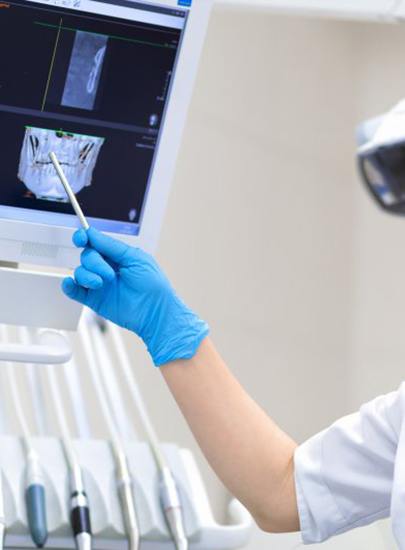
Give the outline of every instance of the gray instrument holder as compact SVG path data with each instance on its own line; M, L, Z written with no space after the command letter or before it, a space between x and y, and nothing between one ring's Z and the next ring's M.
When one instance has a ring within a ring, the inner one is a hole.
M231 525L218 525L213 518L206 493L195 462L190 452L171 444L163 444L162 448L178 485L183 505L185 528L192 550L224 550L242 547L247 543L251 529L251 517L239 502L233 500L230 505L230 515ZM93 550L126 550L127 546L116 485L114 458L109 443L103 440L75 440L74 444L84 474L86 489L89 499L93 533ZM158 471L148 445L142 442L128 442L125 447L134 483L134 494L141 537L141 550L166 550L174 548L160 507ZM69 483L67 466L60 441L55 438L33 438L32 442L39 455L45 474L49 538L45 548L64 550L75 549L68 518ZM21 440L14 436L0 436L0 467L2 471L6 526L5 549L33 548L27 525L24 496L25 460Z

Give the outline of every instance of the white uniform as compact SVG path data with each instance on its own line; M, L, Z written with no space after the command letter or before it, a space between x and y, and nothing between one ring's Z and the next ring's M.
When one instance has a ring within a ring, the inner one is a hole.
M405 382L397 391L378 398L362 406L359 412L342 418L327 429L307 441L295 451L295 476L302 537L304 544L320 542L332 536L391 515L394 535L400 549L405 550Z

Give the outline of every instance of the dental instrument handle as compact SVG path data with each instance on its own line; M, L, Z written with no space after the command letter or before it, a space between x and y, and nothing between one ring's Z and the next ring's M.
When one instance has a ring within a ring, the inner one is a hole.
M132 490L132 485L130 481L118 480L118 490L124 518L125 526L125 531L128 541L128 550L138 550L140 541L139 538L139 531L137 526L136 513L133 505Z
M90 227L77 200L75 195L70 185L54 152L50 152L49 155L51 161L66 192L74 210L78 218L83 229L87 231Z
M129 545L129 550L138 550L140 543L140 537L134 499L131 475L123 445L118 431L113 420L110 408L108 396L103 384L99 373L91 330L87 319L83 318L79 332L93 384L104 420L110 436L110 442L116 465L117 473L117 489L121 503L125 532L127 536Z
M61 440L65 456L69 470L69 478L71 495L70 498L70 522L75 542L76 550L91 550L92 543L91 522L89 506L88 500L85 491L82 472L70 435L69 428L65 412L62 405L62 397L59 385L53 365L48 365L46 368L48 383L50 388L56 414L57 421L62 435Z
M128 544L129 550L138 550L140 543L140 536L133 492L133 483L126 454L125 453L121 445L116 445L112 444L112 450L114 454L116 465L117 485L119 497L121 504L122 511L125 529L126 534L128 538Z
M161 471L160 484L160 495L161 505L172 537L175 544L176 550L188 550L188 540L185 532L184 523L183 512L177 485L171 471L167 466Z
M37 547L41 548L45 545L48 535L46 512L45 493L45 489L43 485L39 484L30 484L25 491L25 499L30 532L32 539Z
M42 547L46 542L48 535L44 478L38 454L32 445L29 428L26 419L18 388L13 366L10 362L6 362L6 372L14 405L14 408L22 434L22 442L26 457L25 494L24 492L29 530L33 541L37 547ZM1 338L6 341L8 340L8 329L3 325L0 330ZM4 535L4 529L1 529L1 535Z
M89 506L87 496L84 491L76 491L71 494L70 506L71 510L70 517L72 529L77 550L91 550L92 537L91 534L91 526Z
M150 418L148 411L129 361L129 359L119 328L109 322L108 327L112 334L113 340L118 357L118 361L141 419L142 424L146 433L149 445L156 462L157 467L160 475L160 484L159 488L161 504L172 538L177 550L186 550L188 547L188 540L185 532L183 512L178 487L170 469L166 459L161 450L156 432Z
M26 475L25 498L29 528L32 539L38 548L42 548L45 544L48 537L44 480L43 472L39 460L39 458L35 450L31 449L28 454L27 458Z
M48 529L47 525L44 477L38 454L32 446L28 424L26 420L21 400L19 393L13 365L7 361L6 366L6 371L13 400L17 418L22 434L22 441L26 456L25 497L28 524L31 536L33 541L37 547L43 547L48 537ZM2 339L8 340L8 329L2 325L1 330ZM0 529L0 536L4 536L4 529Z
M70 501L70 522L75 541L76 550L91 550L92 544L92 535L90 509L87 495L84 489L84 484L81 469L77 461L72 448L72 441L63 439L64 448L70 465L70 486L72 491Z

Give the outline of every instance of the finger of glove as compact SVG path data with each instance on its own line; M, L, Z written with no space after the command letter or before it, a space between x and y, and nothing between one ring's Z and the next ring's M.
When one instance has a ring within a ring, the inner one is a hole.
M84 229L79 229L72 235L72 240L75 246L79 248L83 248L87 246L89 241L87 233Z
M88 289L95 290L100 289L103 285L103 279L99 275L88 270L82 266L79 266L74 273L74 278L77 284L83 287Z
M112 238L100 232L93 228L90 228L87 232L88 239L92 247L108 259L118 264L120 264L127 251L129 250L129 246L122 242Z
M88 298L88 290L80 286L75 282L73 278L69 277L65 277L62 282L62 289L64 293L67 297L80 303L87 306Z
M91 248L86 248L81 255L81 263L83 267L87 270L92 273L100 276L103 280L108 281L112 281L115 276L115 271L107 261L95 250Z

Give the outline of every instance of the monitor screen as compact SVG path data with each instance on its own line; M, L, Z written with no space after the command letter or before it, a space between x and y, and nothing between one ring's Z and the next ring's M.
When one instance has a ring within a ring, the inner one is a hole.
M171 87L178 52L187 17L187 10L152 5L147 3L124 0L63 0L56 2L18 0L0 2L0 49L3 53L0 60L0 218L74 228L78 223L49 158L49 152L55 152L89 222L100 230L129 235L138 235L142 222L142 215Z

